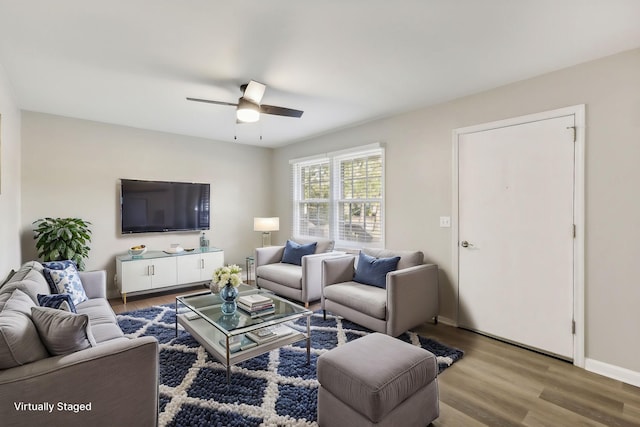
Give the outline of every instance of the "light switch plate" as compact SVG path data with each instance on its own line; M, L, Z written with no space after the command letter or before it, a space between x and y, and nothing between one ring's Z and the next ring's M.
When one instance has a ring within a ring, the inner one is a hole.
M440 219L440 227L450 227L451 225L451 218L448 216L441 216Z

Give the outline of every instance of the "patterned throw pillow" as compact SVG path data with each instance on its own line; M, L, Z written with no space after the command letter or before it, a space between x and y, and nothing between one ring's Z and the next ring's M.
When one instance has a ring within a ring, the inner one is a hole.
M62 260L60 261L53 261L43 262L42 264L44 268L43 270L43 274L53 294L58 292L54 283L50 275L50 270L63 270L71 266L78 268L75 262L71 260Z
M46 307L58 309L70 312L75 313L77 312L72 298L70 294L66 293L62 293L58 294L47 295L39 294L37 296L38 302L41 307Z
M61 270L50 270L50 275L55 287L55 293L69 293L75 306L82 302L88 300L80 279L77 269L73 265Z

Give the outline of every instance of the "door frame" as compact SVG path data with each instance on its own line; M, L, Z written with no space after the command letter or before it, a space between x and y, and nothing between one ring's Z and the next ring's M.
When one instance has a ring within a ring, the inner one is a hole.
M452 175L452 243L452 280L457 301L455 311L455 324L458 325L459 313L459 202L459 139L461 135L528 123L538 121L573 115L575 119L574 171L573 221L576 229L576 235L573 242L573 312L575 327L573 350L573 364L584 369L585 361L585 320L584 307L585 303L584 292L584 268L585 223L584 219L585 201L585 105L581 104L563 108L486 123L455 129L452 133L453 156Z

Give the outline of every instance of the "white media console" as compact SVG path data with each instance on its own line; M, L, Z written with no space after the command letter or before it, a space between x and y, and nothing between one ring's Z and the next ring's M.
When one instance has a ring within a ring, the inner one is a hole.
M116 281L125 304L128 293L143 293L161 290L169 287L210 281L215 269L224 265L224 251L217 248L208 248L204 249L196 249L190 253L186 251L176 254L169 254L162 251L149 251L140 256L120 255L116 257Z

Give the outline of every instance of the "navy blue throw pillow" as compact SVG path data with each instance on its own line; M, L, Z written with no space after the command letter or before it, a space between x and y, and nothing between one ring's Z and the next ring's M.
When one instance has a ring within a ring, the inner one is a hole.
M37 296L38 304L42 307L48 307L68 311L73 313L77 313L75 305L72 298L70 294L66 293L62 293L60 294L54 294L50 295L38 294Z
M360 283L374 286L386 289L386 274L397 269L397 266L400 256L388 258L376 258L360 252L354 279L353 280Z
M314 254L316 250L317 242L313 242L305 245L302 245L290 240L287 240L284 250L283 258L282 259L282 263L287 263L301 266L301 260L303 256L308 255Z

